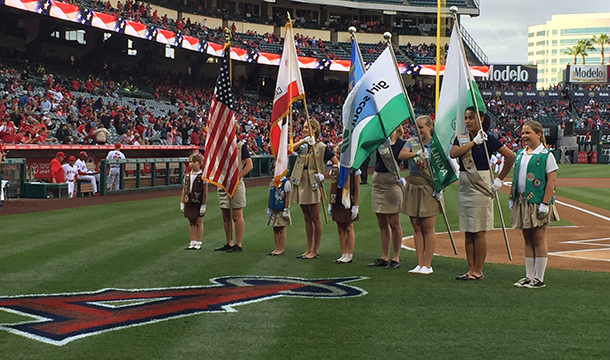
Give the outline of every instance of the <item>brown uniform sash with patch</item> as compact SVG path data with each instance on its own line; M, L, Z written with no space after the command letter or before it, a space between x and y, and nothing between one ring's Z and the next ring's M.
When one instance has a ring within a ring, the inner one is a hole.
M461 157L462 162L467 173L468 178L475 188L485 195L493 197L493 192L490 184L484 181L478 172L476 165L472 156L472 150L470 149L463 155ZM464 146L471 141L468 133L464 134L458 134L457 136L460 146Z

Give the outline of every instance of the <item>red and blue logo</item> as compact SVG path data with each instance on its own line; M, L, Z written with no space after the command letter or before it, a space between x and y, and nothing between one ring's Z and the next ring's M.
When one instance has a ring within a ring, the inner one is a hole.
M344 298L363 296L368 293L364 290L345 283L365 279L364 277L331 278L327 279L310 279L287 277L257 276L228 276L210 279L216 285L127 290L123 289L104 289L91 292L6 296L0 298L0 309L9 312L33 318L33 320L14 324L0 324L0 329L38 341L60 346L77 339L119 329L204 313L221 312L234 312L236 306L281 297Z

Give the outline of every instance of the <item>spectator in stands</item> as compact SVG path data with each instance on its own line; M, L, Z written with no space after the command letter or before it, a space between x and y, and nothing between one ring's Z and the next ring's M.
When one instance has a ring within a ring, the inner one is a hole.
M72 143L71 132L69 128L68 130L68 124L64 123L63 123L57 131L55 136L58 141L62 144L68 144Z
M143 132L142 139L143 137L143 143L146 145L151 145L154 141L158 141L158 137L157 133L153 128L152 124L149 123L146 128Z
M62 164L65 158L65 154L61 151L57 152L55 158L52 159L50 163L50 176L49 181L52 183L65 183L65 174L63 169Z
M121 136L120 143L126 145L130 145L132 141L133 137L133 136L130 129L127 129L123 135Z
M176 140L176 127L172 126L171 125L171 129L167 132L166 137L167 146L168 145L174 145L174 143Z
M105 145L110 135L110 133L107 129L102 126L97 128L93 131L93 135L95 138L96 143L99 145ZM97 125L94 121L93 125Z
M18 102L19 107L22 108L23 108L30 103L29 93L26 89L25 91L24 89L23 94L19 99Z
M200 142L199 135L199 128L196 126L194 126L190 136L190 144L195 146L199 146Z
M7 144L13 144L15 140L15 127L12 121L7 117L5 117L2 123L2 125L0 125L0 142Z

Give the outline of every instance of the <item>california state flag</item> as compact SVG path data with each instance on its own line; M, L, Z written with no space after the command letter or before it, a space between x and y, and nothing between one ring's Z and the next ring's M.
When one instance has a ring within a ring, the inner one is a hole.
M275 160L274 181L277 186L281 178L286 174L288 167L288 145L290 124L288 118L294 101L305 98L305 94L298 62L292 26L290 21L285 25L284 45L279 68L271 118L271 124L270 137L271 147Z

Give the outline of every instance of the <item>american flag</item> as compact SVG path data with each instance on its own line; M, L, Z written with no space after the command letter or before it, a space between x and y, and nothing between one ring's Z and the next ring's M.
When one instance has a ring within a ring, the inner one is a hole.
M230 197L232 197L238 184L238 174L239 170L235 128L235 121L233 109L233 97L230 80L230 49L227 45L222 61L210 110L209 128L205 146L205 156L206 158L202 176L210 182L225 190Z

